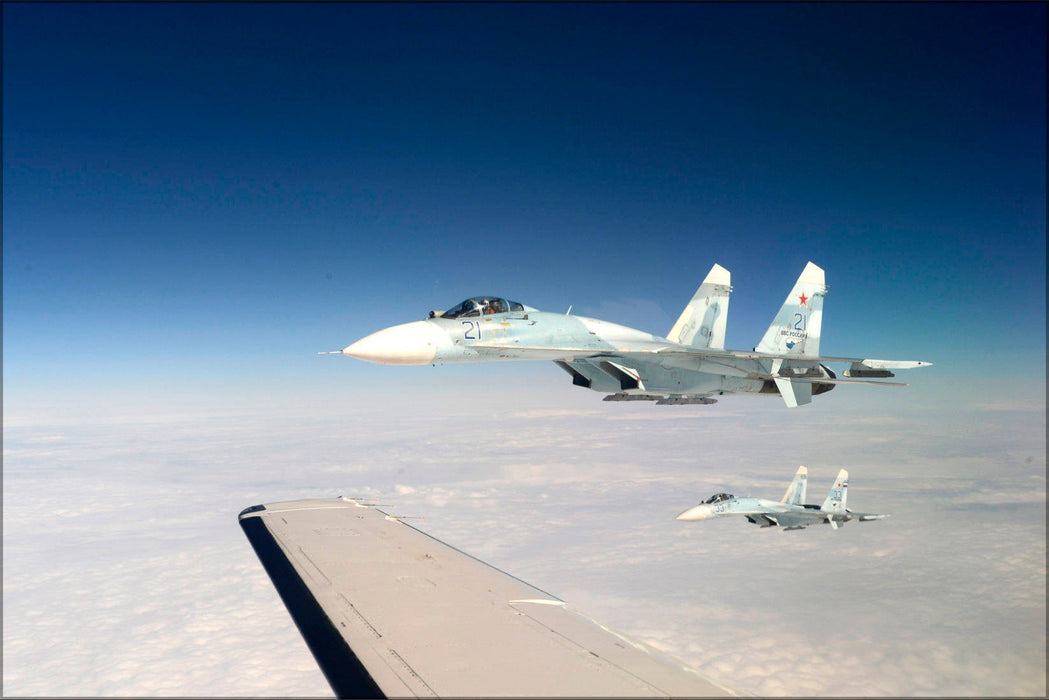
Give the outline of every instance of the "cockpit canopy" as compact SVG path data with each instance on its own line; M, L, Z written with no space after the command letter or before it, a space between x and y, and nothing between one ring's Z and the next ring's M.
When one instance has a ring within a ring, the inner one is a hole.
M487 296L479 296L467 299L444 312L431 312L430 316L450 319L470 317L509 312L522 312L526 310L523 304L497 297Z
M713 504L718 503L730 500L735 497L731 494L725 493L717 493L705 501L703 501L703 504Z

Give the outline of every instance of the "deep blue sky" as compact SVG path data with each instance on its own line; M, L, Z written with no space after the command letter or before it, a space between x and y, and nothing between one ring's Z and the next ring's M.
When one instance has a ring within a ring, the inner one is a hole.
M275 381L282 391L390 374L394 370L314 354L479 293L504 295L540 308L590 315L664 334L715 261L734 273L728 345L749 350L759 338L807 260L825 267L831 291L825 306L824 353L935 361L945 380L1033 372L1044 385L1046 260L1046 5L1004 4L336 4L3 4L4 411L30 398L95 395L99 401L122 386L195 386L204 392Z

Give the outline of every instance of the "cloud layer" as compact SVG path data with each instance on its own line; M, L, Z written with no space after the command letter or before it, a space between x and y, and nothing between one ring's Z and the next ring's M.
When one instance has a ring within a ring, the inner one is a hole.
M416 526L551 593L612 628L651 644L742 692L764 695L1043 695L1045 690L1045 415L996 410L945 417L886 410L862 413L842 402L793 411L760 399L727 400L714 407L609 406L585 391L551 399L542 391L536 396L490 395L458 410L438 397L389 400L291 419L262 414L217 420L178 418L21 425L5 429L4 534L4 690L12 695L327 695L330 691L236 523L238 510L259 502L344 494L379 497L399 514L422 516ZM820 500L840 466L850 469L850 507L892 515L884 521L793 532L757 528L740 519L684 524L673 516L717 490L778 498L799 463L810 467L809 502Z

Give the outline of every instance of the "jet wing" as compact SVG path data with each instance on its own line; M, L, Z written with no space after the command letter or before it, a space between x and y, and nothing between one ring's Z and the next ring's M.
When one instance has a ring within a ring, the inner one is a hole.
M731 695L729 691L657 651L624 638L568 607L563 601L454 548L372 506L342 498L276 503L251 507L240 513L240 524L337 696L345 697L426 696L686 696Z
M673 348L675 344L669 342L665 343L649 343L638 341L634 341L614 347L610 345L606 347L562 346L534 346L522 345L511 342L489 343L474 343L470 347L496 350L509 355L530 359L547 359L551 360L607 356L620 356L633 353L652 354Z
M808 363L852 363L855 367L870 370L910 369L931 366L931 362L915 361L881 360L866 358L827 356L813 356L699 348L666 341L632 340L606 347L564 346L535 346L521 345L511 341L496 343L474 343L472 347L503 351L512 354L520 354L531 359L565 359L608 356L628 357L633 355L650 356L680 355L708 359L789 360ZM886 382L863 382L855 380L838 380L838 383L874 383L893 384ZM817 380L826 383L826 378Z

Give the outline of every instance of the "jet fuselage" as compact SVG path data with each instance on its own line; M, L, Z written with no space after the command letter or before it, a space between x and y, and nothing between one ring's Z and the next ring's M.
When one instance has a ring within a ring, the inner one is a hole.
M436 317L386 328L359 340L343 349L342 354L362 360L389 365L434 365L505 360L553 360L572 376L576 384L601 392L634 394L713 395L736 393L778 395L775 384L761 376L769 373L760 360L734 357L730 355L698 357L676 355L654 356L646 365L643 379L615 358L616 352L643 344L654 347L674 345L669 339L613 323L586 317L539 311L527 306L525 311L498 313L462 318ZM814 394L834 388L830 383L816 386Z

